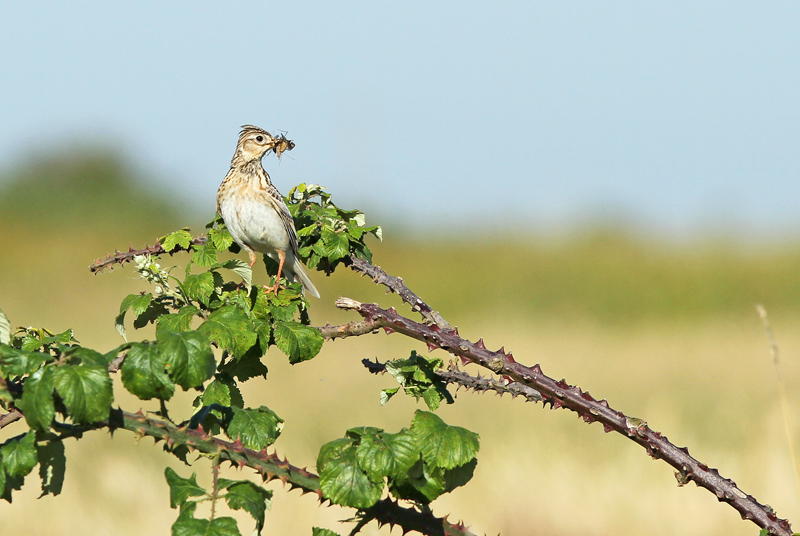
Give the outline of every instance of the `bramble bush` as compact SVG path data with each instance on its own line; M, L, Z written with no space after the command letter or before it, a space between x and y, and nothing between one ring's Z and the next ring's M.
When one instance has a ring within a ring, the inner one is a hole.
M219 260L225 252L238 253L238 247L218 216L207 225L205 236L193 236L187 228L163 236L155 246L115 253L91 266L94 272L129 262L151 290L123 297L115 326L125 342L106 353L81 345L70 331L54 333L42 328L14 328L0 311L0 403L7 412L0 416L0 427L20 426L20 433L0 445L0 490L8 502L38 465L43 494L60 494L66 465L63 441L98 430L126 430L161 441L164 449L189 466L189 455L206 459L212 476L210 489L197 484L196 473L165 468L171 507L179 510L171 531L175 536L206 535L229 536L242 534L234 518L218 514L222 505L247 512L255 522L254 534L261 532L274 493L249 479L229 480L218 475L222 462L251 469L266 482L279 479L291 488L318 494L322 506L328 502L354 509L352 535L374 521L429 535L471 534L463 524L435 517L429 506L436 498L468 483L476 467L480 437L467 429L444 422L434 411L443 403L454 403L447 384L454 384L480 392L495 391L574 411L586 422L602 422L604 430L622 434L674 467L680 486L691 481L709 490L762 528L762 534L792 534L788 523L707 465L696 460L639 419L625 415L578 387L545 376L538 365L528 367L516 362L512 354L463 339L437 312L396 278L372 264L372 254L365 239L369 234L381 240L381 227L367 225L363 212L338 208L321 186L300 184L285 197L298 233L300 259L309 267L330 275L343 267L365 274L397 294L423 321L413 321L394 310L341 297L336 306L358 313L362 319L338 326L312 326L300 283L287 284L274 295L252 285L251 267L240 259ZM376 332L399 333L490 371L496 376L469 375L455 363L411 352L408 358L383 363L364 361L367 372L389 372L399 386L380 392L382 405L401 392L424 402L428 411L418 410L409 419L409 427L392 432L368 425L346 430L340 438L319 446L315 475L268 451L282 432L284 420L267 406L250 407L239 388L244 381L267 381L267 369L261 359L274 346L294 365L315 358L326 341ZM142 400L158 400L160 410L147 415L116 407L111 374L119 374L123 388ZM196 392L188 422L174 422L170 417L176 388ZM163 269L159 261L164 255L185 255L185 269ZM154 324L155 340L130 340L129 325L136 330ZM308 527L314 536L334 536L332 529ZM210 516L197 516L197 505L210 501ZM274 275L278 266L265 255L268 272Z

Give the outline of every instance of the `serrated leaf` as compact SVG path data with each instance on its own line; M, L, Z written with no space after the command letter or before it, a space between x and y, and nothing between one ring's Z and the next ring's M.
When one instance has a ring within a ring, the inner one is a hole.
M344 451L356 443L352 438L346 437L336 439L325 444L320 449L320 451L317 457L317 470L320 471L330 462L341 456Z
M257 409L245 409L233 407L233 417L226 431L228 436L234 440L238 440L247 448L260 451L264 449L275 441L283 429L283 420L279 417L266 406L262 406Z
M207 243L199 247L196 246L192 255L192 263L201 267L208 267L217 263L217 252L213 244Z
M323 233L322 239L325 245L323 254L333 261L344 257L348 255L350 243L345 233Z
M445 483L445 492L449 492L458 487L465 485L472 477L477 464L477 459L473 458L471 461L463 465L450 469L444 471Z
M252 268L245 262L239 259L231 259L220 264L222 268L228 269L240 276L248 287L252 286Z
M229 351L234 357L238 358L242 356L256 343L257 335L254 331L252 323L244 311L235 305L226 305L211 313L205 322L198 327L198 331L202 333L221 348Z
M67 409L68 414L77 424L87 424L107 419L113 399L112 383L107 370L103 368L84 365L64 365L53 369L53 379L56 391L62 399Z
M169 253L178 246L184 249L188 249L191 243L192 237L188 229L181 229L181 230L171 233L159 239L159 242L165 251Z
M166 372L166 360L156 344L134 343L129 350L121 366L121 376L123 384L127 390L142 400L149 400L155 398L167 400L173 396L175 389L175 385Z
M370 508L381 498L383 490L383 482L375 482L362 470L357 466L355 448L346 448L338 457L328 459L320 471L320 487L324 497L336 504L362 509Z
M180 518L172 525L171 536L241 536L235 519L228 517L218 517L212 520L200 519L184 519Z
M217 252L222 252L227 250L232 245L234 241L228 229L223 227L218 229L210 229L208 233L208 237L215 248Z
M258 337L258 342L262 355L266 353L269 347L271 338L272 327L270 323L262 320L255 320L253 324Z
M49 354L37 352L26 351L14 348L5 344L0 344L0 371L5 378L9 378L29 374L37 370L46 362L53 359Z
M31 428L41 430L49 428L55 416L55 407L53 399L53 393L55 389L52 366L35 371L25 382L21 405L26 420Z
M449 469L469 463L475 456L479 449L479 435L461 427L448 425L435 414L417 410L413 420L411 430L415 437L424 461L433 468Z
M173 332L181 332L191 330L191 323L200 310L196 307L192 305L188 305L181 308L178 312L164 315L158 318L157 323L157 331L162 329Z
M265 510L271 507L272 492L264 489L249 481L243 481L233 482L220 479L224 481L219 485L226 487L225 499L228 505L231 509L244 510L253 517L256 522L256 530L259 534L263 527L265 519Z
M396 395L400 388L399 387L395 388L385 389L380 392L380 405L386 405L391 398Z
M396 434L383 432L378 434L362 436L361 444L357 447L357 463L369 476L374 481L378 481L385 477L398 478L403 475L420 459L420 453L415 442L415 438L410 432L404 430Z
M267 367L261 362L262 354L259 347L254 347L239 359L229 359L219 367L220 372L223 372L238 380L243 381L257 377L262 377L266 378L268 371Z
M35 432L29 431L23 437L13 438L0 447L0 455L5 472L12 477L23 477L29 473L36 465L38 461L35 443Z
M322 528L318 527L312 527L312 536L339 536L341 535L329 529Z
M199 274L191 274L186 276L183 283L181 284L181 288L188 298L201 303L207 306L210 298L214 291L214 277L212 272L204 272Z
M317 329L294 322L280 322L275 322L274 329L274 336L275 342L279 349L289 357L290 363L294 364L311 359L319 353L324 342L322 335Z
M216 369L216 363L208 340L204 334L198 331L192 331L177 333L163 330L157 334L158 350L165 364L169 377L185 390L198 387L207 380L212 377Z
M76 358L78 359L81 364L94 367L103 368L107 368L109 362L106 358L106 355L102 354L92 349L79 346L72 346L63 352L63 357L69 357L69 363L77 363Z
M170 507L175 508L185 503L188 498L203 496L207 494L206 490L197 484L196 479L196 473L193 472L191 478L186 478L180 477L172 468L168 467L165 470L165 477L170 489Z
M213 404L217 404L228 407L235 406L241 408L244 402L240 391L238 387L230 378L226 381L218 377L227 375L220 375L205 388L201 397L202 406L209 406Z
M3 312L0 308L0 344L9 344L11 339L11 327L10 322L7 316Z
M37 453L39 464L39 474L42 484L42 493L39 498L48 494L57 495L61 492L64 480L66 466L65 449L62 441L49 441L37 447Z

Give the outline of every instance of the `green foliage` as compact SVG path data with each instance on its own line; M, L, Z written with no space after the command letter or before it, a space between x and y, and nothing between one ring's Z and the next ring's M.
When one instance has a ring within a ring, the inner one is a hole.
M463 428L448 425L434 414L418 410L410 428L393 434L371 427L354 428L347 431L346 437L332 441L323 446L318 457L317 467L320 475L320 485L324 496L337 504L363 509L373 506L383 495L385 486L395 498L411 500L425 504L467 482L471 477L477 462L475 456L479 448L478 435Z
M255 520L255 534L264 529L266 509L270 508L273 493L250 481L220 478L218 471L226 449L235 450L249 461L255 450L268 459L267 448L278 440L285 422L266 406L247 408L239 383L268 374L262 359L274 347L296 365L319 355L325 339L312 325L300 283L282 284L276 294L251 286L252 270L242 259L219 259L239 250L219 216L207 225L208 238L193 237L187 227L159 238L160 247L132 258L135 269L148 288L123 298L113 324L126 342L104 354L81 345L70 330L58 333L32 327L12 332L10 323L0 310L0 403L8 412L21 411L29 430L0 444L0 486L3 498L11 502L11 495L38 464L43 495L61 493L66 463L63 440L97 428L125 428L165 440L165 449L187 464L194 449L213 461L212 489L198 483L196 473L185 479L169 467L164 472L170 491L170 506L179 510L172 535L239 535L235 519L215 514L219 505L246 512ZM305 479L304 490L318 492L335 503L363 510L373 506L388 491L394 498L414 500L420 507L469 480L476 464L477 436L425 412L417 412L410 428L394 434L368 427L350 429L345 437L322 447L318 462L320 478L294 467L292 476ZM372 254L363 239L369 234L382 238L379 226L366 226L362 212L337 208L322 187L300 185L286 198L298 228L300 256L311 267L329 274L354 256L371 260ZM424 399L431 409L452 398L433 373L443 362L412 353L409 359L390 362L386 367L409 395ZM159 425L143 415L128 414L113 408L114 394L110 373L120 372L122 387L141 400L159 400ZM178 388L196 391L191 419L182 423L170 423L168 405ZM154 325L155 340L128 340L127 323L137 329ZM184 269L161 267L161 255L186 252ZM196 518L198 504L209 501L214 505L210 519ZM316 536L337 536L329 529L313 528ZM279 461L273 465L282 471L289 464ZM158 426L171 426L168 434Z
M220 478L215 483L215 494L210 493L196 482L196 472L189 478L180 477L172 468L166 468L165 477L170 489L170 507L180 509L179 517L173 525L171 533L190 536L214 534L219 535L240 535L235 519L228 517L221 517L208 520L195 518L194 513L198 502L207 500L216 501L222 497L231 509L242 510L250 514L256 522L256 533L260 535L265 519L265 510L271 507L272 492L245 480L232 480Z
M301 260L310 267L330 274L340 262L344 261L351 253L370 262L373 255L363 240L369 233L382 240L382 229L378 226L365 226L365 215L357 210L343 210L333 204L330 196L321 186L310 184L301 184L291 190L286 198L289 209L295 219L299 244L299 252Z
M388 361L385 365L386 370L397 380L401 387L385 389L381 392L381 405L385 404L402 388L406 394L414 397L418 400L422 397L429 409L435 411L444 399L449 405L455 401L447 390L446 384L436 376L435 371L442 368L443 363L441 359L422 356L413 351L408 359Z

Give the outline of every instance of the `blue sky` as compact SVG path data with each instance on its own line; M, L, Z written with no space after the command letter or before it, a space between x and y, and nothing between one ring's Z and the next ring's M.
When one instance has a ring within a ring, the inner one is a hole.
M766 2L453 2L135 2L4 2L0 22L0 169L18 165L28 156L98 142L113 147L196 205L213 210L215 190L227 170L240 125L250 122L272 131L285 130L298 146L280 162L265 158L265 166L282 192L301 181L325 184L342 205L370 208L396 219L408 216L417 228L444 225L459 228L518 226L545 232L602 215L630 219L640 228L681 235L713 227L759 235L800 230L800 1Z

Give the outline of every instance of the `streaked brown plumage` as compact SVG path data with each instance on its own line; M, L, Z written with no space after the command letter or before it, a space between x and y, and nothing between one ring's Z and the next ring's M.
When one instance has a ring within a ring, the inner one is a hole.
M217 209L236 243L248 253L251 267L256 263L256 252L267 254L279 263L279 267L275 285L267 290L277 292L282 271L291 282L296 278L301 282L305 291L317 298L319 294L311 281L298 258L297 236L292 217L281 195L272 183L261 162L264 155L275 148L279 141L263 129L250 125L244 125L240 134L236 150L231 162L231 168L217 191Z

